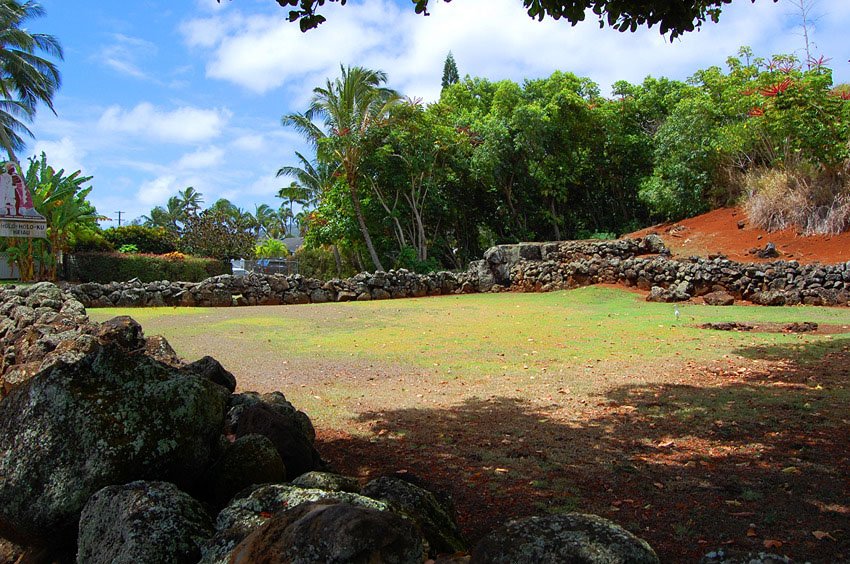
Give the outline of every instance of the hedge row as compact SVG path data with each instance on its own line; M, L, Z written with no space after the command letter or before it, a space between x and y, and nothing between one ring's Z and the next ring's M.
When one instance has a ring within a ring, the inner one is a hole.
M209 277L232 273L230 262L213 259L188 256L161 256L145 254L95 253L79 253L69 257L67 275L68 280L80 282L95 282L102 283L127 281L137 278L143 282L149 282L162 280L192 282L199 282Z

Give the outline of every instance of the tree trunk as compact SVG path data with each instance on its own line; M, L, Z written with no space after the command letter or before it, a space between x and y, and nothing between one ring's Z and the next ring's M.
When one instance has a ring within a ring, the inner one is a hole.
M555 237L556 242L561 240L561 233L558 225L557 216L554 199L550 199L550 209L552 216L552 221L554 229Z
M342 279L342 263L340 255L339 250L336 244L332 245L332 249L335 261L337 277Z
M349 178L349 185L352 201L360 230L364 238L365 243L376 270L385 271L376 252L368 230L359 200L359 195L355 183Z

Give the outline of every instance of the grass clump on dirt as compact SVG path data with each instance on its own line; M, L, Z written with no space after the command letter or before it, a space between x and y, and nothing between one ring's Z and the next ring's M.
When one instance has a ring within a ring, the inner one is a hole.
M211 353L236 375L242 389L279 390L312 417L318 429L320 452L342 471L364 479L403 469L454 495L464 532L475 540L506 519L535 513L579 510L609 517L650 541L665 562L692 562L715 547L763 550L767 540L783 543L772 551L811 561L841 561L850 558L848 484L850 441L846 433L850 370L850 310L833 308L713 307L680 303L681 319L676 321L672 305L647 303L642 296L618 289L594 287L546 294L493 294L376 302L251 308L90 310L98 321L121 313L135 316L149 334L162 334L189 360ZM792 334L759 330L796 322L819 323L818 333ZM756 327L748 332L709 331L699 324L740 321Z

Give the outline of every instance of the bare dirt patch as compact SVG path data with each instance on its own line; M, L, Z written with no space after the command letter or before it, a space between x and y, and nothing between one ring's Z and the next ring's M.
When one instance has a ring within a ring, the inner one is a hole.
M632 237L644 236L650 233L657 233L675 256L683 257L696 256L722 255L739 262L766 262L772 260L794 260L805 264L818 262L826 264L834 264L850 260L850 232L832 236L801 236L793 229L771 232L756 228L751 225L744 211L738 208L722 208L696 217L673 223L661 224L641 230L627 236ZM769 242L775 245L780 254L778 258L762 259L751 253L751 249L764 248Z

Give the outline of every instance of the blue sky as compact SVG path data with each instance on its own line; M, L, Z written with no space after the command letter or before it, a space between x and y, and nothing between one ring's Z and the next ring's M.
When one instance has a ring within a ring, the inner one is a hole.
M299 137L279 125L282 114L305 110L312 88L338 73L339 64L362 65L387 71L391 87L428 101L438 98L443 61L451 49L462 73L497 80L543 77L558 69L592 78L606 95L615 80L641 81L648 75L685 79L696 70L722 63L742 45L751 45L757 54L803 53L798 14L791 1L737 0L724 10L719 24L706 24L701 31L669 43L654 29L622 34L589 21L573 27L563 22L529 20L519 0L455 0L448 4L432 0L431 17L416 16L409 0L349 0L347 7L330 6L324 9L329 21L316 30L303 35L273 0L140 0L40 0L48 15L30 23L30 30L54 34L65 47L65 61L60 64L64 83L55 100L58 117L42 107L32 129L35 134L26 154L46 153L52 165L93 175L91 199L101 214L114 218L121 209L126 220L139 217L189 185L198 189L209 204L222 196L251 211L256 204L281 205L274 193L289 181L274 177L280 165L296 164L293 151L304 149ZM820 0L815 4L814 51L830 58L836 82L850 82L850 44L845 37L850 21L850 1Z

